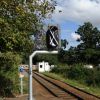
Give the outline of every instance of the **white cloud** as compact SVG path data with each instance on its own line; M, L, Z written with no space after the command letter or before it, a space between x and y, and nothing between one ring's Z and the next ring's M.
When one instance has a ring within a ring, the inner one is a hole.
M73 33L71 33L72 38L75 40L79 39L80 37L80 35Z
M100 0L57 0L58 4L58 6L56 8L55 12L53 16L53 19L57 22L68 21L66 20L71 21L72 21L76 22L81 23L89 21L93 23L93 24L98 26L99 24L100 26ZM59 13L59 10L61 10L63 11Z

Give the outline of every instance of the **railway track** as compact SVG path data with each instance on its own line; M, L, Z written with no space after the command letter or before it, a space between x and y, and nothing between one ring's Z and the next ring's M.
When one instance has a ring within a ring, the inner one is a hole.
M75 88L67 84L57 80L51 78L43 75L36 72L33 72L33 78L37 81L44 87L53 95L56 97L61 98L63 99L61 100L100 100L100 97L95 96L91 94L85 92Z

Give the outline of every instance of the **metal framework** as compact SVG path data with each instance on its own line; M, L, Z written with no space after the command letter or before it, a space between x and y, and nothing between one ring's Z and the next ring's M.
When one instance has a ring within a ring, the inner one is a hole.
M58 51L48 51L42 50L44 51L34 51L29 57L29 100L34 100L33 95L32 97L33 92L32 89L33 91L32 86L32 58L37 54L58 54Z

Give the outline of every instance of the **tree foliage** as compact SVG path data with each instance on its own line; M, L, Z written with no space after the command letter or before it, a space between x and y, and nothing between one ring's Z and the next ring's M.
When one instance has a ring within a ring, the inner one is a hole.
M81 44L81 46L84 46L84 49L90 48L95 49L99 46L100 46L100 31L96 28L98 27L93 27L93 26L90 22L86 22L86 23L83 24L85 25L80 26L76 32L76 33L80 35L80 39L77 40L80 41L84 44Z
M51 1L45 0L1 0L0 3L0 80L2 80L2 84L5 84L5 81L10 80L13 85L8 84L9 87L13 87L14 83L15 81L16 83L15 77L19 75L15 74L18 70L18 65L28 59L26 58L30 56L29 55L33 50L34 46L34 42L32 36L32 35L37 34L38 31L42 29L43 25L43 21L45 17L46 18L47 15L52 13L55 8L54 6L55 2L52 0ZM2 77L4 77L5 78L3 82ZM7 88L7 86L6 84L4 88ZM18 60L22 59L21 60L21 61ZM18 78L17 80L18 81ZM5 92L5 89L4 90Z
M61 50L59 54L59 61L63 62L64 63L71 64L71 65L75 63L84 63L98 65L100 62L100 29L99 31L97 27L93 27L93 25L89 22L85 22L87 23L83 23L85 24L80 26L79 27L76 32L76 34L80 35L80 39L76 40L81 43L76 47L70 47L69 50L65 51L67 50Z
M65 49L68 44L68 41L65 39L61 39L61 47Z
M3 52L8 51L12 51L25 52L27 47L28 48L27 52L31 50L32 50L33 46L31 49L32 44L33 44L31 40L30 39L31 35L32 35L42 28L43 23L42 22L43 18L45 17L47 13L49 13L53 11L54 7L51 3L46 0L44 0L44 2L36 0L26 0L26 2L23 1L25 0L1 0L0 3L0 51Z
M89 22L85 22L87 23L83 23L85 24L81 26L77 29L76 33L80 35L80 39L77 41L81 41L83 43L80 43L77 47L78 52L79 50L79 56L81 60L83 57L84 60L83 61L87 63L98 64L100 60L100 50L99 52L100 48L100 29L99 31L97 27L93 27L93 25Z

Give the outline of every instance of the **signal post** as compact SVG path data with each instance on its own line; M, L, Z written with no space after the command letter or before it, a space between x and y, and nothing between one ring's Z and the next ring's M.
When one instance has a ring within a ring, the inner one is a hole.
M47 31L46 34L46 39L47 51L45 50L38 50L33 52L29 57L29 100L34 100L33 94L32 83L32 61L33 57L37 54L58 54L58 50L60 47L60 39L58 31L59 33L58 28L57 26L50 26Z

